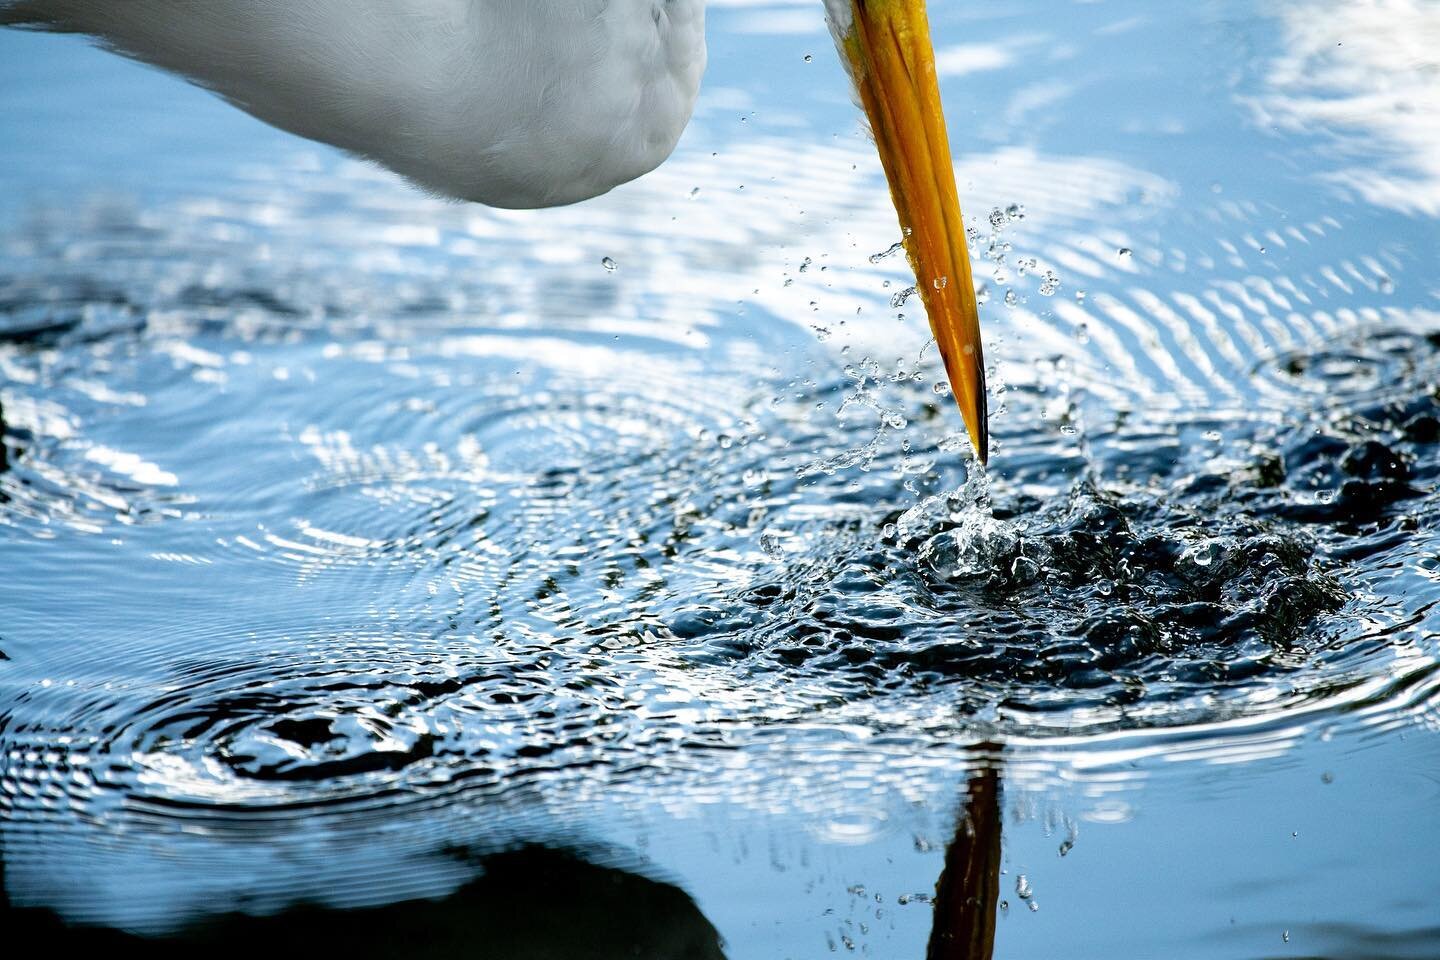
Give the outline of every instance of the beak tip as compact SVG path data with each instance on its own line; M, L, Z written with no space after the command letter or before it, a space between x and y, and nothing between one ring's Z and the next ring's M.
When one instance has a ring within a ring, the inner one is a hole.
M982 377L972 411L963 411L977 458L982 466L988 465L989 453L988 402L986 387Z

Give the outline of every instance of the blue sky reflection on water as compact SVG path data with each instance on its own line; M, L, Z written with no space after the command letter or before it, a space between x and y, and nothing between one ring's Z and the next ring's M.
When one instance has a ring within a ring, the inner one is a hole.
M1000 738L1004 828L996 957L1431 957L1440 951L1435 678L1433 454L1406 446L1419 498L1389 514L1360 561L1329 531L1295 533L1326 557L1294 576L1298 589L1333 575L1348 604L1246 680L1238 652L1209 700L1183 677L1119 668L1151 696L1130 703L1039 680L1028 712L994 669L964 661L957 683L871 683L859 669L767 660L776 625L742 626L749 590L774 589L783 608L869 622L803 573L864 574L885 522L963 479L917 305L888 306L908 281L897 257L870 262L898 236L893 214L814 2L711 2L711 66L695 124L665 168L592 204L540 213L487 211L426 198L384 173L268 128L180 81L63 38L0 32L0 276L7 304L0 350L0 394L14 451L0 533L0 623L5 881L12 904L153 932L222 906L267 913L312 895L341 908L449 892L475 873L451 848L559 847L682 889L736 957L923 956L960 799ZM1355 408L1424 402L1436 364L1368 354L1376 329L1418 349L1440 326L1436 217L1440 215L1440 12L1423 0L1296 3L931 4L944 91L998 374L996 495L1062 504L1086 473L1179 506L1166 531L1206 504L1199 480L1245 474L1254 459ZM1260 487L1253 508L1289 533L1300 525ZM990 212L1024 209L991 237Z

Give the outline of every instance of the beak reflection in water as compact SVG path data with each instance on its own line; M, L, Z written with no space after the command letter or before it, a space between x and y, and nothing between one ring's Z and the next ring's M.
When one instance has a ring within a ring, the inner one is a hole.
M981 745L982 758L968 785L957 818L956 833L946 852L944 868L936 886L934 916L925 960L991 960L994 954L1001 860L1001 762L997 745Z
M966 235L959 204L924 0L830 0L832 23L840 52L853 78L890 185L904 235L904 242L955 397L981 463L988 459L988 417L984 362Z

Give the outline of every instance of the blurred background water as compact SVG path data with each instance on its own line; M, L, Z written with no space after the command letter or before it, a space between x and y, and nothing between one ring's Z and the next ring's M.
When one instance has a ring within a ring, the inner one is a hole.
M1436 476L1440 474L1440 7L1429 0L933 4L931 12L992 361L993 469L967 477L966 445L902 257L894 213L814 0L710 0L711 65L696 122L658 173L576 208L503 212L433 200L378 170L268 128L178 80L62 37L0 32L0 836L8 929L163 953L217 943L408 954L484 947L497 956L982 956L972 934L992 914L995 957L1432 957L1440 955Z

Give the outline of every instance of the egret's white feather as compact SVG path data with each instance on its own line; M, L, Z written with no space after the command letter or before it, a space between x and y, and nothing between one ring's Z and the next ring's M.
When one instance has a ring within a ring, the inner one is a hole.
M854 23L854 6L855 0L824 0L827 16L827 20L838 43L842 41L852 30Z
M0 22L90 34L118 52L184 75L277 127L373 159L435 192L501 207L547 207L593 197L653 169L670 154L690 117L705 64L704 0L9 0L0 0Z

